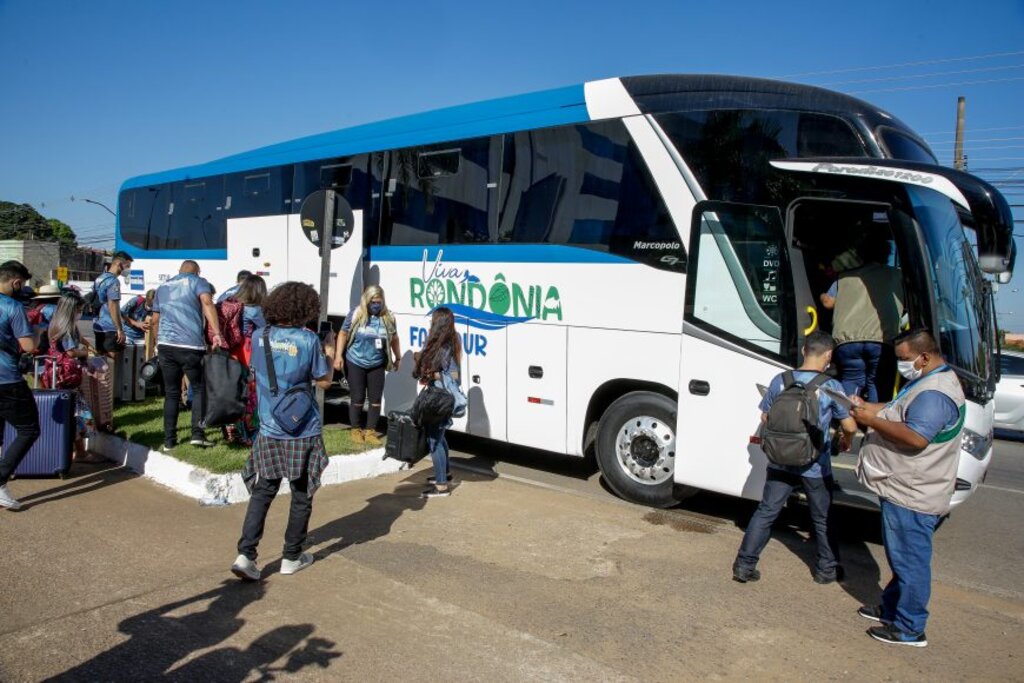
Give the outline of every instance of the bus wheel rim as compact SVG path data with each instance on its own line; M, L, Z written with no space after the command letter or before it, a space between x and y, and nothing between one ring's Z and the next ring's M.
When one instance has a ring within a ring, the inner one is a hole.
M616 461L623 473L633 481L649 486L658 486L673 477L676 441L674 429L662 419L647 415L632 417L623 423L618 430L616 440Z

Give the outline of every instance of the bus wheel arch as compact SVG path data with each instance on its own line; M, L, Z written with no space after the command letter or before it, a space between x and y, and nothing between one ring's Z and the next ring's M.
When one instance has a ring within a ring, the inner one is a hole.
M678 402L674 392L663 386L647 383L630 383L616 387L610 382L595 393L588 411L588 442L585 447L593 446L598 465L609 488L620 497L637 503L657 507L669 507L692 494L696 489L675 486L673 478L676 453L675 430Z

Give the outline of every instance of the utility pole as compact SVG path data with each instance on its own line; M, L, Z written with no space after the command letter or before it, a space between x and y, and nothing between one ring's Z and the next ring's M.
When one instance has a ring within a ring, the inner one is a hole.
M964 170L965 166L963 152L963 136L965 112L965 97L959 96L957 103L957 111L954 154L954 168L958 170Z

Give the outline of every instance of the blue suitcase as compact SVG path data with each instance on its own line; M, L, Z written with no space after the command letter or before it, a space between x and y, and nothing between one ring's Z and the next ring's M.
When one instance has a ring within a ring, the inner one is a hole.
M15 471L15 477L62 477L69 471L77 426L74 413L75 409L75 393L71 390L60 389L58 390L34 390L33 395L35 399L39 415L40 435ZM3 444L10 444L17 435L11 424L6 423L3 434Z

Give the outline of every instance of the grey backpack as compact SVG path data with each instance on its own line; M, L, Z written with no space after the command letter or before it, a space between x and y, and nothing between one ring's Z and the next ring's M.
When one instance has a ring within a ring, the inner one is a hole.
M796 380L792 371L783 373L783 389L775 398L768 412L762 435L762 447L769 460L778 465L803 467L818 459L824 448L825 436L818 423L819 415L819 403L816 390L830 378L822 373L806 383Z

